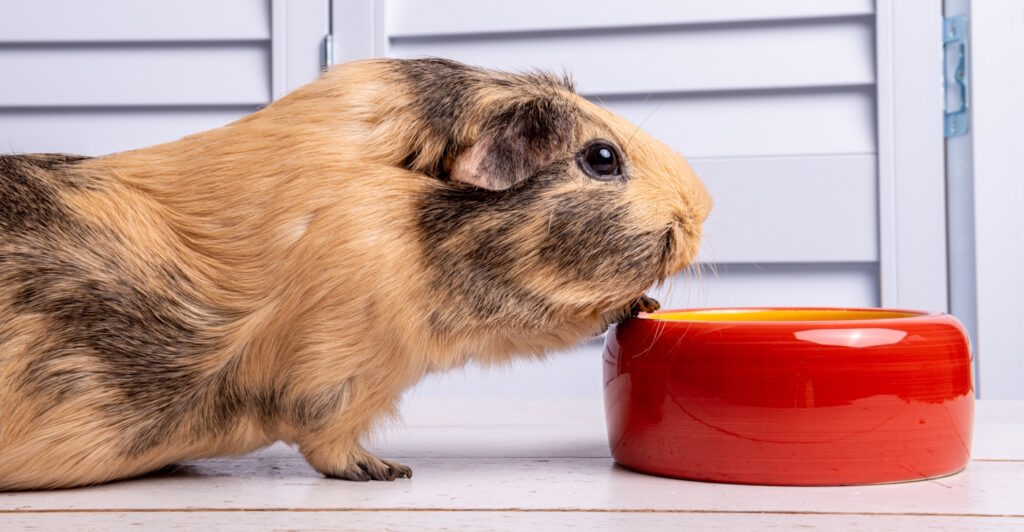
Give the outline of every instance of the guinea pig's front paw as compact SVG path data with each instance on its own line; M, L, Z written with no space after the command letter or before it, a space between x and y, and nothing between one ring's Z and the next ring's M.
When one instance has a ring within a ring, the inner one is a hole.
M337 465L320 471L327 477L355 481L384 480L391 481L397 478L412 478L412 469L402 464L382 459L363 449L351 453L348 459Z
M632 303L629 308L628 317L634 317L642 312L647 313L656 311L660 309L660 303L656 300L650 297L643 295Z

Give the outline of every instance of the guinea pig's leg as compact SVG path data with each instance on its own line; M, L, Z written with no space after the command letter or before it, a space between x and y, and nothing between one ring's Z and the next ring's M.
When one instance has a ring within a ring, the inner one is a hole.
M361 437L368 432L375 418L389 411L394 403L394 398L389 397L381 401L372 401L367 398L350 402L334 422L312 430L299 443L300 449L309 464L326 477L357 481L380 480L393 480L397 478L411 478L413 470L405 465L379 458L368 451L360 444Z

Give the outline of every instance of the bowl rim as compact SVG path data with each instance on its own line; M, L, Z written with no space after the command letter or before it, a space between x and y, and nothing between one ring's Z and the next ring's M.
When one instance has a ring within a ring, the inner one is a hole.
M839 307L817 306L752 306L750 307L703 307L695 308L663 309L652 312L642 313L632 319L645 323L662 326L759 326L783 326L820 327L825 326L848 327L862 327L931 322L948 315L943 312L883 307ZM676 313L697 313L764 312L767 311L825 312L876 313L911 314L907 316L837 319L743 320L716 319L712 320L692 319L661 319L658 315Z

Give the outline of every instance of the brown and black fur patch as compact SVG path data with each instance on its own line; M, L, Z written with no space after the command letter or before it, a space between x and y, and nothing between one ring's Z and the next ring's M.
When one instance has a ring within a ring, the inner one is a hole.
M415 111L422 118L434 137L447 138L464 127L466 123L472 121L478 92L485 89L520 90L542 90L575 92L574 85L568 77L558 78L546 73L524 74L505 74L497 75L492 71L485 70L442 58L427 58L392 62L390 66L404 78L416 102ZM546 125L540 122L539 127Z
M517 283L514 274L515 266L523 260L519 243L515 236L518 220L528 213L528 207L537 203L547 187L548 179L538 178L518 187L502 191L488 191L466 186L442 183L425 195L419 205L418 226L431 277L439 298L456 300L455 309L444 308L436 309L429 315L430 324L441 334L449 333L457 324L464 323L466 314L486 317L491 320L506 322L510 326L536 327L536 323L547 321L554 310L542 295L531 293Z
M74 179L66 179L67 173L61 171L84 158L48 155L14 155L0 156L0 239L16 235L68 227L71 222L59 197L61 188L77 188L80 184Z
M568 77L560 79L545 73L497 75L493 72L438 58L429 58L395 62L391 65L404 80L414 97L411 110L434 139L442 145L435 160L422 161L423 152L418 149L407 157L407 167L444 179L449 177L456 157L474 143L486 139L490 145L486 158L481 161L480 172L487 174L503 188L514 185L541 168L535 162L548 160L567 144L573 131L578 111L575 101L567 97L574 88ZM507 96L495 98L501 92Z

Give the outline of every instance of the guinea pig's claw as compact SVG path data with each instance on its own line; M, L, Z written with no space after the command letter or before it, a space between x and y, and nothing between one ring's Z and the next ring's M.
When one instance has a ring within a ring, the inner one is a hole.
M634 317L641 313L653 312L660 309L660 303L656 300L650 297L643 295L632 303L629 308L629 313L628 317Z
M385 480L392 481L398 478L412 478L412 469L402 464L381 459L368 453L352 461L339 471L327 475L333 478L354 481Z

